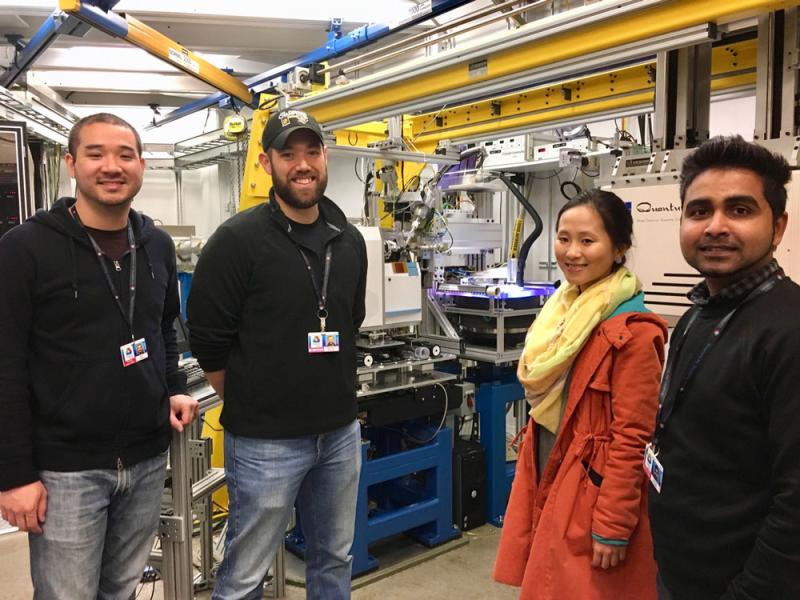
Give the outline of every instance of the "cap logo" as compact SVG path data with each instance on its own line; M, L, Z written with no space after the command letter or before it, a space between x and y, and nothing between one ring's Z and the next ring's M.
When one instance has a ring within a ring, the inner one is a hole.
M296 110L287 110L279 113L278 117L283 127L290 125L291 120L294 119L300 124L304 125L308 123L309 117L305 112Z

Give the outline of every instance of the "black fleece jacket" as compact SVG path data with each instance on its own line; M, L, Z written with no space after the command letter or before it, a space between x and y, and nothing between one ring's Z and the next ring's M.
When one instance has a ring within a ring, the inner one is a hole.
M307 333L320 330L316 296L307 267L298 248L301 243L276 201L254 207L229 219L211 236L197 264L188 301L188 322L192 352L206 371L225 370L225 400L221 417L222 426L236 435L263 438L284 438L328 432L352 422L356 418L355 373L355 335L365 315L366 249L362 236L333 202L324 197L320 203L321 216L327 224L327 242L333 250L329 283L327 330L340 332L340 353L308 354ZM320 274L322 259L313 248L303 248L315 273Z
M676 600L797 600L800 596L800 309L800 287L786 278L768 292L741 306L689 381L659 439L659 458L664 468L661 494L651 488L648 496L656 559L662 578ZM673 374L670 395L674 395L720 319L739 303L740 299L700 308L698 316L683 342ZM688 317L684 316L675 329L673 340L681 340Z
M137 245L137 284L134 323L135 338L145 337L150 358L126 368L121 364L120 345L130 342L130 333L112 295L86 233L67 211L75 198L62 198L48 211L41 211L0 238L0 341L0 491L39 480L38 470L74 471L130 465L163 452L170 442L169 395L185 392L185 378L178 370L174 320L179 311L174 245L169 235L155 228L151 219L131 210L130 214ZM121 259L122 272L117 272L110 260L104 257L122 297L122 307L128 307L128 287L131 253Z

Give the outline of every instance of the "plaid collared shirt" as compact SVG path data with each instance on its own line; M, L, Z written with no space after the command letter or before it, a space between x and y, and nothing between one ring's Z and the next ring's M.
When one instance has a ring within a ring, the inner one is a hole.
M702 281L693 287L687 295L690 301L699 306L713 305L726 302L745 295L773 276L778 275L782 277L785 273L774 258L765 266L724 288L711 297L706 282Z

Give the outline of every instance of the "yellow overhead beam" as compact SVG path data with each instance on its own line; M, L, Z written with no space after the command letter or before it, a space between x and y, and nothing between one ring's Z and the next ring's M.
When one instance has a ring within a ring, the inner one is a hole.
M201 57L133 17L127 16L129 26L128 41L189 74L198 78L215 88L248 104L253 101L253 95L244 83L213 65Z
M68 14L72 15L112 36L121 38L193 76L221 91L249 105L253 103L253 96L245 84L151 27L132 17L110 11L106 12L91 4L83 4L78 0L60 0L59 8Z
M470 137L484 134L488 135L506 130L513 130L547 124L557 126L559 122L571 121L577 118L610 111L616 111L654 103L654 89L631 94L615 96L605 96L601 98L580 103L543 109L535 112L530 112L498 122L492 121L454 129L445 134L439 133L439 139L462 137ZM720 91L755 84L755 73L746 73L712 81L712 91ZM419 138L427 143L437 139L435 135Z
M652 102L655 85L655 61L583 78L565 81L555 85L541 86L513 94L412 117L412 138L416 143L436 143L440 140L468 137L522 128L615 109L621 109ZM712 91L721 91L755 84L756 40L748 40L714 48L712 52Z
M717 22L799 5L800 0L673 0L634 13L576 28L506 50L487 55L485 75L469 74L468 61L454 66L448 66L429 73L408 77L393 83L347 96L337 95L336 90L319 94L308 110L321 122L339 121L402 103L415 101L477 83L486 82L556 63L710 22Z

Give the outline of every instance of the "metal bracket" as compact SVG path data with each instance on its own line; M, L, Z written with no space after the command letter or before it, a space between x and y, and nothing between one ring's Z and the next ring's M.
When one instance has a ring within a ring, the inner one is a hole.
M8 69L0 78L0 85L9 88L61 34L74 35L84 35L89 28L81 26L81 22L76 18L57 9L47 18L27 44L23 44L21 40L14 41L9 38L9 42L13 43L15 50L15 54L13 62Z
M184 518L176 516L165 516L161 515L159 523L159 536L164 541L175 543L181 543L185 541L184 530Z
M208 448L210 440L208 437L204 439L196 440L190 440L188 445L189 455L189 459L205 459L208 454Z

